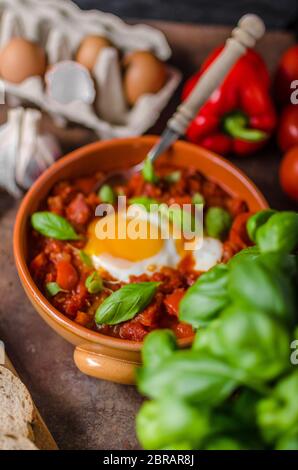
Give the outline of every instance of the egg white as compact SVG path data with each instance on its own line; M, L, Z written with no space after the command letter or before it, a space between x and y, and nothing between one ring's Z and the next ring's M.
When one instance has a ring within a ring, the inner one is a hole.
M192 252L193 259L195 260L195 264L194 268L196 271L200 271L204 272L209 270L215 265L220 262L223 252L223 245L221 241L217 239L209 237L205 237L202 241L201 247Z

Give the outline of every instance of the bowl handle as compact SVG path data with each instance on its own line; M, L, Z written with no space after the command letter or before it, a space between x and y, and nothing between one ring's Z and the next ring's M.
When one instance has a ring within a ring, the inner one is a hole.
M140 366L140 362L136 359L126 358L124 353L124 357L117 357L112 351L107 351L107 348L103 349L100 345L89 343L77 345L74 351L74 361L79 370L85 374L93 377L123 384L135 384L135 371L137 366Z

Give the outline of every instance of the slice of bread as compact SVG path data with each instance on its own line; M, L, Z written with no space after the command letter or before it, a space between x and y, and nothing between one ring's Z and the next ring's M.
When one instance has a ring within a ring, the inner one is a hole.
M27 438L23 436L11 434L4 434L0 435L0 450L38 450L36 446Z
M4 435L6 434L10 434L32 438L32 431L31 424L34 419L34 406L30 395L24 384L11 371L0 365L0 433Z

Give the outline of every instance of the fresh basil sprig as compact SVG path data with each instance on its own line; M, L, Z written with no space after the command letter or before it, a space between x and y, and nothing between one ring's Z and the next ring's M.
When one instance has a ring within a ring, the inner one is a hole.
M155 294L159 283L157 282L145 282L143 283L135 283L126 285L121 288L112 294L107 298L104 301L98 308L95 315L95 320L96 324L104 324L113 325L130 320L137 314L149 305Z
M142 350L143 366L137 373L139 390L152 400L142 406L137 419L137 436L145 449L255 449L298 450L298 410L297 401L298 375L293 366L296 356L291 355L292 339L298 339L297 315L298 255L294 248L298 246L297 214L289 212L274 214L266 212L253 217L249 225L250 237L256 240L257 246L247 248L234 257L227 265L218 265L200 277L188 291L179 305L179 319L192 324L198 330L191 350L178 351L169 332L156 331L146 336Z
M38 232L47 237L56 239L61 240L78 240L81 238L75 231L71 224L64 218L54 213L47 211L43 211L34 213L31 217L31 223L34 229Z

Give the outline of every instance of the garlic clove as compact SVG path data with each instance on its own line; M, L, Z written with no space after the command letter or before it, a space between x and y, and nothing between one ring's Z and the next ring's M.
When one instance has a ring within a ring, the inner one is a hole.
M40 132L40 124L42 115L39 111L31 109L25 109L20 107L9 111L7 123L0 127L0 186L16 198L21 197L23 190L29 189L34 182L42 172L50 166L62 153L58 143L54 136Z
M61 156L62 152L56 139L51 135L41 133L40 128L42 116L39 110L30 109L26 109L23 115L20 140L16 170L16 180L20 187L24 189L29 189L36 179Z

